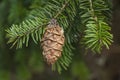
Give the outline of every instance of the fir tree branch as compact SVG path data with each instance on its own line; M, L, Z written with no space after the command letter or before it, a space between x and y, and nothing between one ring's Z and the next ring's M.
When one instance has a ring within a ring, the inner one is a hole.
M69 0L64 3L66 4L63 4L62 8L60 10L54 17L55 18L57 18L62 12L68 4L69 2Z
M104 6L105 2L104 0L94 0L96 1L88 0L82 0L84 1L80 1L83 3L89 5L89 7L87 6L81 6L79 7L85 11L87 12L82 13L82 18L84 22L82 23L86 26L85 35L83 39L83 42L86 47L86 49L90 49L94 52L98 52L100 53L102 49L103 46L106 46L109 50L109 45L113 42L112 39L113 38L112 33L111 35L109 31L111 30L107 23L105 22L108 22L103 20L108 20L105 18L107 17L103 15L102 12L109 9L110 8L106 5L105 4Z
M63 48L62 56L53 66L52 64L53 70L58 70L56 71L61 72L63 68L66 69L68 68L66 67L68 67L70 63L72 58L71 59L73 48L71 41L71 37L68 36L67 29L69 29L69 23L72 23L68 21L71 20L73 20L73 18L75 15L75 11L72 12L71 10L74 10L74 6L72 2L75 2L73 1L67 1L64 3L64 0L52 0L52 2L48 2L46 6L42 7L39 8L32 11L31 12L31 13L26 20L21 23L18 25L13 25L8 29L6 30L7 34L7 38L9 38L8 43L13 43L12 46L12 47L16 45L16 48L22 48L22 45L25 44L26 44L27 47L28 45L29 40L31 37L36 44L38 40L39 41L40 41L44 32L44 30L46 26L51 19L52 18L57 18L61 27L63 27L65 31L65 35L66 39L65 42L65 46ZM76 30L74 34L73 32L73 36L76 34ZM70 32L72 32L74 31L70 30ZM69 6L66 5L70 4L69 5ZM62 5L63 2L64 4ZM67 10L64 10L65 9ZM70 18L67 18L68 17Z
M53 69L58 71L61 72L62 68L67 69L70 63L72 58L71 57L73 54L74 50L73 44L78 42L80 34L80 32L85 33L83 40L83 42L87 49L90 49L94 51L100 51L103 45L104 47L104 45L108 48L112 41L112 35L108 32L111 30L107 23L103 19L107 17L103 15L101 11L104 11L110 9L108 8L102 4L99 4L97 3L102 1L100 0L71 0L65 1L67 0L52 0L52 2L47 3L47 5L43 7L41 7L32 11L29 17L19 25L14 25L10 28L6 30L7 32L7 36L9 39L8 43L13 43L12 48L15 44L17 47L18 48L22 48L22 45L25 44L28 46L28 42L31 35L31 37L35 43L36 43L41 40L45 28L48 23L51 19L52 18L57 18L58 21L60 26L63 27L64 31L65 39L65 45L63 48L62 56L53 66L52 64ZM101 42L101 43L99 42L100 40ZM66 1L65 3L63 2ZM61 4L64 3L63 5ZM97 26L96 24L97 21ZM101 0L103 1L105 0Z
M18 42L19 42L19 40L23 38L23 37L31 34L35 32L36 30L36 32L40 30L43 26L47 26L49 21L51 21L47 19L46 15L45 15L42 13L40 16L36 17L32 18L34 19L29 19L25 21L21 22L23 23L19 25L14 25L9 29L6 30L8 34L7 35L7 36L9 39L8 43L12 43L13 42L12 46L11 47L11 48L17 44L17 48L21 48L22 47L22 43L21 46L20 46ZM65 2L59 11L55 14L54 18L57 18L62 12L66 7L69 2L68 0L67 2ZM25 27L25 26L29 28L27 29L22 32L21 33L21 28L24 29ZM38 39L37 41L33 38L35 37L32 37L35 43L37 43ZM46 19L41 18L42 16L41 15L46 16L44 18ZM16 34L18 35L15 35L13 31L15 31L16 29ZM43 9L47 8L45 9L47 9L50 7L48 6ZM28 42L27 41L26 46L28 46ZM42 9L41 8L42 11L40 13L43 11L44 12L46 12ZM36 20L36 24L35 22ZM29 27L28 25L29 23ZM42 19L44 20L41 20ZM12 34L14 35L11 35Z

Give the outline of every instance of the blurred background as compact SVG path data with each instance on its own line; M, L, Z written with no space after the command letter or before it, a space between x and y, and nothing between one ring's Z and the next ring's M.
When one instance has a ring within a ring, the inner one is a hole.
M30 41L29 46L30 47L24 47L21 49L17 49L17 50L14 48L10 49L10 46L7 42L5 29L9 28L13 23L15 24L19 24L20 22L24 20L31 10L39 6L44 6L46 2L46 1L50 1L48 0L0 0L0 80L120 80L120 45L119 47L120 41L120 0L115 0L111 3L113 3L113 12L112 27L112 31L114 38L114 43L110 46L110 50L108 50L104 49L101 54L93 54L92 52L88 52L88 54L83 54L81 50L77 52L75 52L74 58L68 69L69 70L63 70L61 74L59 74L56 72L51 70L51 66L47 65L44 61L45 60L41 57L39 45L34 44L34 42ZM77 45L79 50L80 46L81 45L76 44L76 47Z

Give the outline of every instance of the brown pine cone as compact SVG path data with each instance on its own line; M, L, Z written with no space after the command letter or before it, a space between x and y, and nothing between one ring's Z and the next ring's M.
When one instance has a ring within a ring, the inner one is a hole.
M56 20L54 19L52 19L49 24L46 28L45 32L43 36L41 44L42 46L43 51L43 55L46 60L48 64L53 64L57 61L59 57L61 57L62 48L64 44L64 38L65 40L63 29L58 25Z

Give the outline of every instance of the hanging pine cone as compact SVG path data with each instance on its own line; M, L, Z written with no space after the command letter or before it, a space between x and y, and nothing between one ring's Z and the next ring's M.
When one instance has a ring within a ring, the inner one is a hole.
M43 55L46 60L48 64L53 64L57 61L59 57L61 57L62 48L64 44L64 38L65 40L63 30L58 24L57 21L58 20L52 19L49 24L46 28L45 32L42 39L42 43L41 43L43 51Z

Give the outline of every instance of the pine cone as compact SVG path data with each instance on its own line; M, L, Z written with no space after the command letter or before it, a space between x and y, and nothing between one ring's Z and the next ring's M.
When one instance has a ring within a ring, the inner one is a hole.
M64 38L65 40L64 36L63 29L58 25L56 20L54 19L52 19L47 27L43 36L41 45L43 50L43 55L46 60L48 64L53 64L57 61L59 57L61 57L62 48L64 44Z

